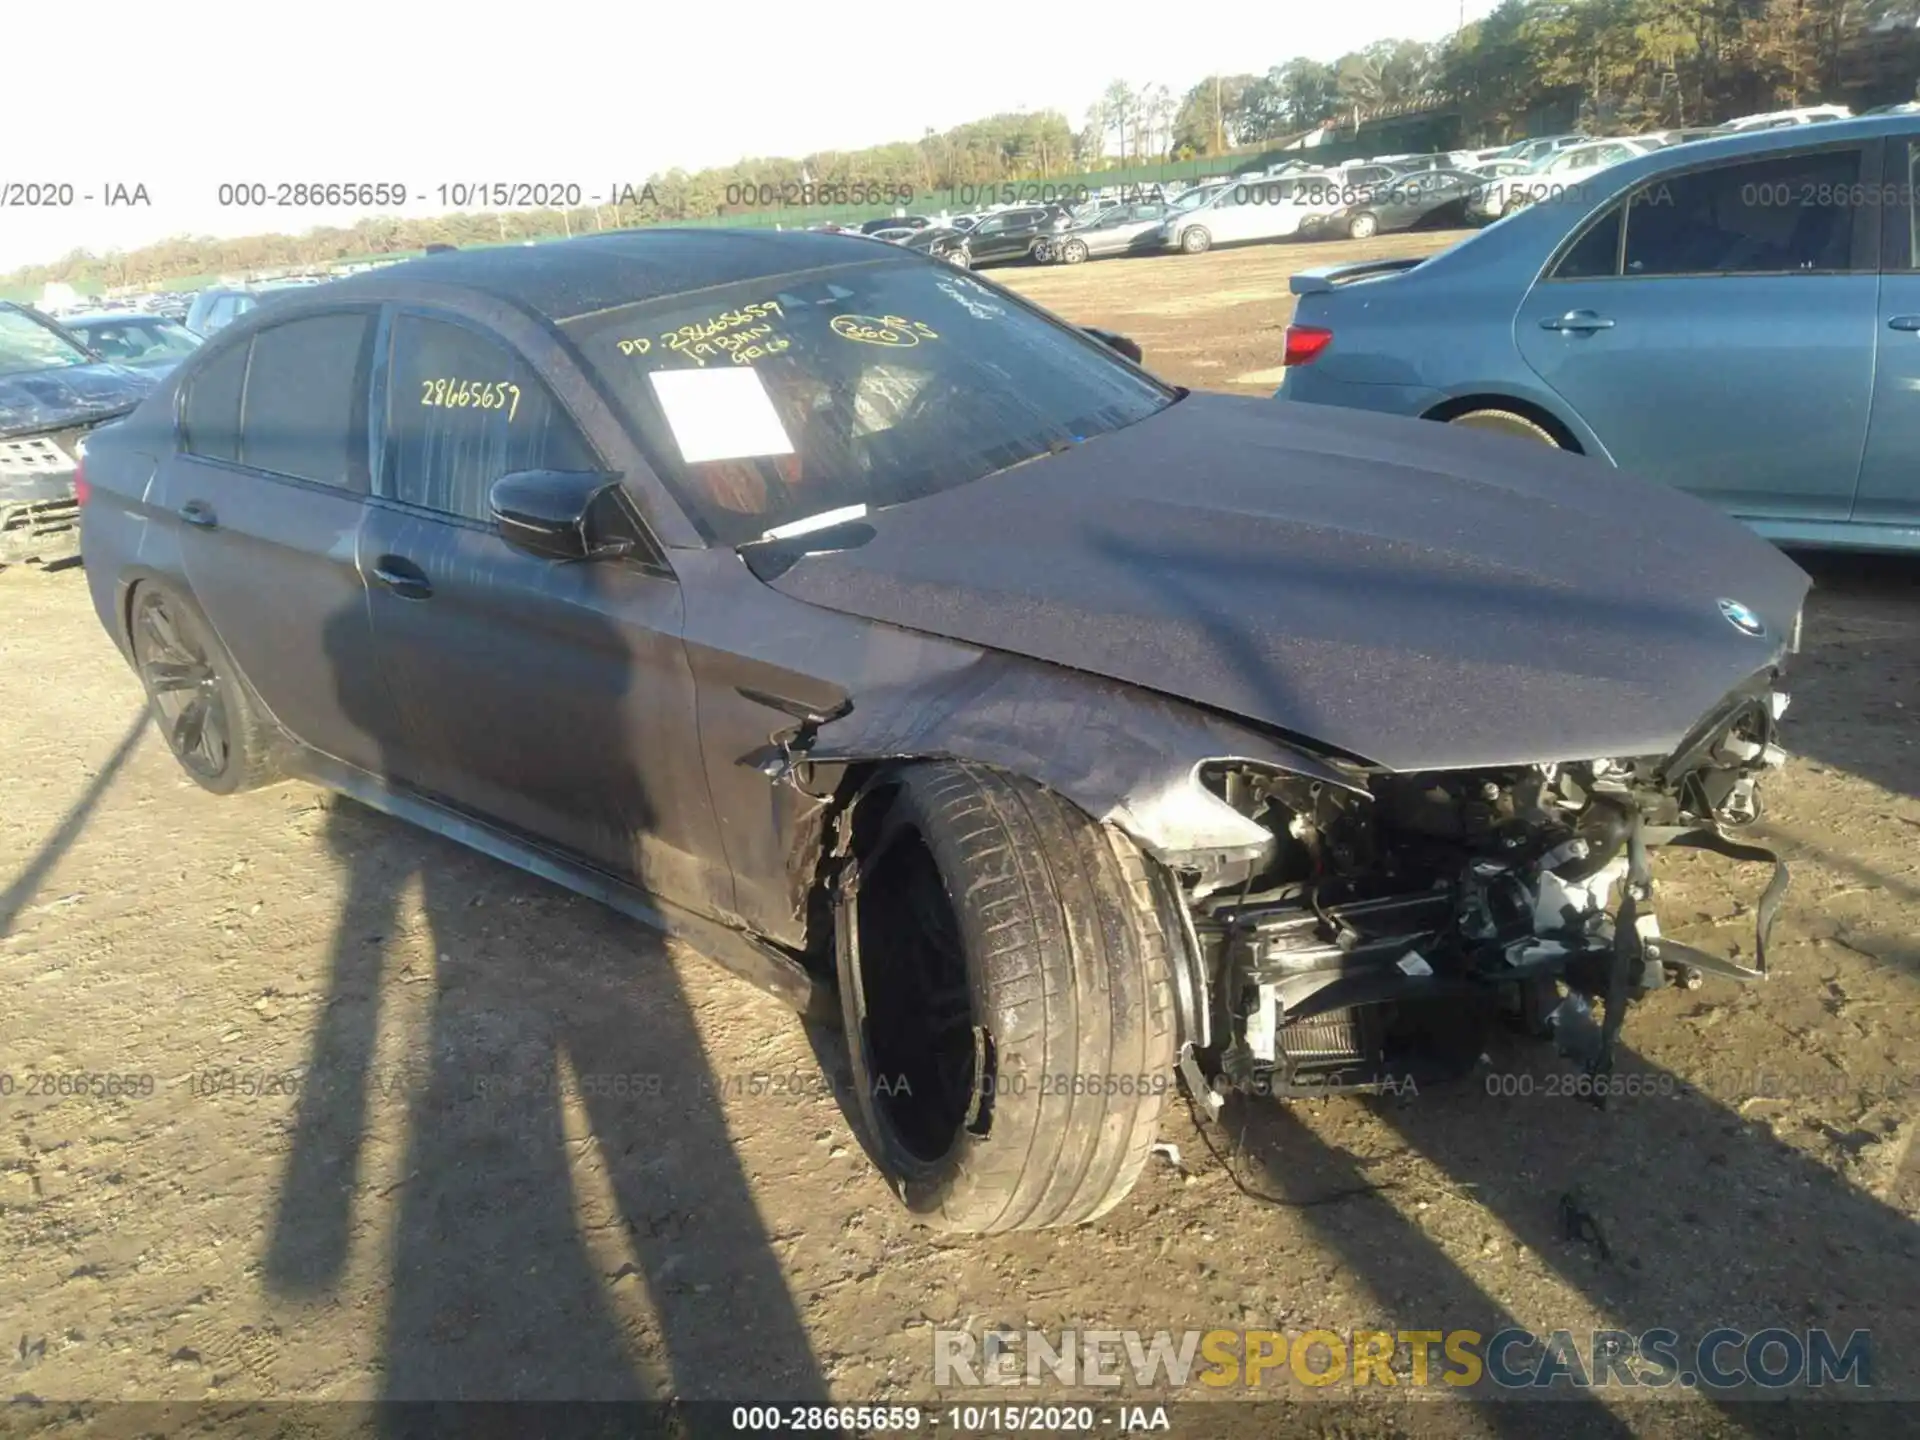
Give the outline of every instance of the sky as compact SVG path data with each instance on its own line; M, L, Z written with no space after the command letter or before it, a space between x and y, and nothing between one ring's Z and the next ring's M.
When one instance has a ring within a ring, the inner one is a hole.
M288 9L232 0L104 0L86 7L22 6L7 19L9 142L0 161L0 274L84 247L99 254L181 234L232 236L353 223L370 209L261 209L219 204L222 183L401 182L415 199L395 214L436 215L443 183L578 183L586 204L652 172L910 139L1000 111L1056 108L1076 125L1110 80L1167 84L1177 96L1209 73L1261 72L1298 54L1326 61L1383 37L1434 40L1492 8L1492 0L1219 1L1200 8L1036 5L966 13L899 0L717 0L701 3L410 6L402 0L328 0L295 20ZM19 186L72 185L70 206L20 206ZM107 206L113 186L145 187L148 205Z

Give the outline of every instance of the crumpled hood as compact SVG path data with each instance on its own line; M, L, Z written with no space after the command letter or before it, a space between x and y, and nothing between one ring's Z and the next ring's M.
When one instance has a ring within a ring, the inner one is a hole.
M876 535L860 548L806 556L769 583L814 605L1080 669L1198 702L1397 770L1414 770L1670 753L1708 709L1783 654L1810 580L1774 548L1700 501L1582 458L1471 430L1329 407L1196 393L1145 422L1000 474L871 516ZM1746 606L1766 623L1764 637L1746 635L1722 612L1722 599Z
M90 423L121 414L134 407L151 391L163 374L152 370L139 370L104 362L14 374L0 374L0 438Z

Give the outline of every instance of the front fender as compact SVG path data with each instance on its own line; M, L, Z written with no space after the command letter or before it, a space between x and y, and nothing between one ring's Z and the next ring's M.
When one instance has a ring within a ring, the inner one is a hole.
M1117 827L1163 863L1178 863L1202 852L1245 859L1271 839L1267 832L1200 784L1199 767L1210 761L1237 760L1366 794L1365 785L1351 771L1246 725L1135 687L994 652L976 652L976 658L951 671L858 695L849 713L820 727L804 758L819 765L943 758L970 760L1024 776L1060 793L1094 818Z

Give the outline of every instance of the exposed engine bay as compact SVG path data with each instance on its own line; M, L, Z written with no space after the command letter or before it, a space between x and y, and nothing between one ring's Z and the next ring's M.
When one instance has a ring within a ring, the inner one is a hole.
M1730 699L1672 755L1423 774L1369 773L1363 794L1317 781L1223 762L1200 777L1217 796L1270 831L1273 843L1261 857L1182 874L1207 993L1191 1060L1215 1092L1227 1087L1281 1095L1384 1088L1463 1075L1478 1061L1490 1026L1504 1019L1559 1045L1597 1074L1608 1072L1626 1004L1666 984L1698 985L1709 972L1745 982L1765 977L1765 939L1788 879L1772 851L1734 841L1728 833L1759 818L1758 778L1785 760L1773 737L1787 696L1756 690ZM1753 965L1744 965L1661 937L1647 852L1664 845L1687 845L1775 867L1758 905Z

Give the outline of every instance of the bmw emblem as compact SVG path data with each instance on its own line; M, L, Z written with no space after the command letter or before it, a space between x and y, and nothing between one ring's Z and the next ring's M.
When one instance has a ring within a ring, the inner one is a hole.
M1760 639L1766 635L1766 626L1757 614L1747 606L1735 600L1720 598L1717 603L1722 614L1739 632Z

